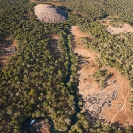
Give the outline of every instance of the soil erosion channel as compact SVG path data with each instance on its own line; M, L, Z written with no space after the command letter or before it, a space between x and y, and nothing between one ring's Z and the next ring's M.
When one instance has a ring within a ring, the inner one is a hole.
M101 120L102 121L108 123L113 123L118 122L123 125L133 125L132 112L130 109L129 100L129 93L130 89L131 89L128 81L116 70L112 68L104 67L103 69L107 71L107 73L111 73L114 75L106 81L107 87L105 88L101 88L100 86L95 80L93 75L97 70L97 62L94 60L96 59L98 55L93 51L84 47L84 45L80 42L81 37L91 37L85 33L81 32L77 26L72 26L71 29L71 33L73 34L74 38L74 45L73 49L74 53L78 54L79 58L79 68L78 72L79 78L79 83L78 87L79 93L82 97L84 105L83 109L84 109L87 115L88 119L92 118Z

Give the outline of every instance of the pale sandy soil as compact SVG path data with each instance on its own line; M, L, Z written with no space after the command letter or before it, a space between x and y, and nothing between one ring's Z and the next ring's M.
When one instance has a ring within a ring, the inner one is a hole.
M107 31L112 34L118 34L123 33L127 33L131 32L132 33L133 32L133 28L128 24L125 24L120 27L115 27L109 26L107 27Z
M92 117L101 120L104 122L109 123L119 122L123 125L127 125L129 124L133 125L132 112L130 109L129 100L129 90L131 89L128 81L116 70L115 69L106 67L101 69L107 71L107 73L112 73L113 75L112 77L107 80L107 87L103 89L100 86L95 80L93 76L94 73L97 69L97 64L95 60L98 55L93 51L89 49L86 49L82 43L80 41L81 37L89 37L91 36L86 33L81 32L77 26L72 26L71 31L74 37L74 43L75 41L74 50L73 48L74 53L77 53L80 58L79 61L79 65L80 69L78 71L79 79L79 86L78 84L79 94L83 96L82 97L84 102L84 109L87 113L88 114L88 118L90 118L90 113Z
M67 15L64 11L60 9L55 7L55 6L48 4L39 4L34 7L34 12L38 20L42 22L52 23L56 23L63 22L67 20Z
M111 26L110 21L111 23L111 16L110 18L106 18L99 21L103 24L103 25L107 27L107 31L112 34L117 34L128 33L132 33L133 31L133 26L132 28L129 24L125 23L122 23L118 25L120 26L116 27Z

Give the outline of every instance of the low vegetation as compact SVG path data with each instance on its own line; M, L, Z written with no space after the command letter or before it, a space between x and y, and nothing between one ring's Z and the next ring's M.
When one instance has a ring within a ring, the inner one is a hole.
M108 74L106 70L98 70L98 71L94 73L94 77L97 82L99 82L99 83L101 87L102 88L106 88L107 84L107 80L112 76L114 75L110 73Z

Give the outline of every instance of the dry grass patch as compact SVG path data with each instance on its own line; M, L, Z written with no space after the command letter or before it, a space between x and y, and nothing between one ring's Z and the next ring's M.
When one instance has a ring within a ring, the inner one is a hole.
M110 26L107 27L107 31L112 34L117 34L126 33L130 33L128 32L132 33L133 32L133 28L128 24L124 24L118 27L114 27Z

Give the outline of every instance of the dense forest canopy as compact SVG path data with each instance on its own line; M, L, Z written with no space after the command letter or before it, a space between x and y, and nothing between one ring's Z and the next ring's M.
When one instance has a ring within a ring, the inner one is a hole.
M32 3L27 0L0 0L0 43L7 38L10 38L17 41L18 46L15 54L9 57L7 63L3 65L0 69L0 123L0 133L19 133L23 132L22 127L22 122L28 118L49 117L53 120L55 129L59 131L66 131L70 133L100 133L104 132L109 133L115 132L126 133L131 133L133 130L132 126L125 127L114 127L109 125L105 125L98 121L94 124L87 120L80 105L80 109L77 113L76 101L77 95L76 91L78 74L77 75L78 63L78 57L72 52L72 37L70 33L70 27L73 25L79 25L82 30L91 34L96 39L91 41L84 38L83 40L88 48L90 48L100 54L98 61L100 65L108 65L116 68L125 76L129 79L131 86L133 86L133 49L132 40L133 34L127 33L125 38L118 38L117 35L111 35L99 21L99 20L108 16L112 16L112 21L126 22L133 26L133 18L132 13L133 1L129 0L58 0L63 5L58 7L62 9L68 14L68 21L61 23L42 23L37 20L32 8L38 3ZM55 54L54 53L51 47L51 38L47 35L58 35L57 46L59 52ZM49 3L54 1L48 0L39 0L39 2ZM82 101L79 96L80 104ZM74 116L76 120L72 120ZM109 45L105 45L106 42Z

